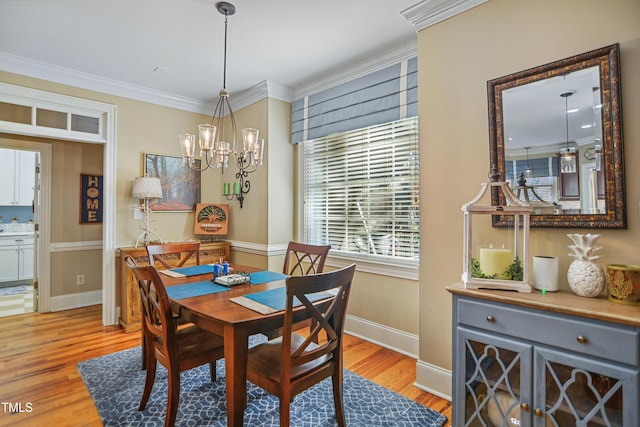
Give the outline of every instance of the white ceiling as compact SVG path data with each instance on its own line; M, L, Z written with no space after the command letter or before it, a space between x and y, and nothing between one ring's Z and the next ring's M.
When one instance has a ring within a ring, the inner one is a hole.
M0 70L7 59L23 61L33 68L45 69L63 67L85 78L102 78L208 103L216 99L222 86L224 18L215 7L216 0L0 0ZM401 12L420 1L412 0L232 0L238 11L229 18L228 34L227 88L232 94L242 92L264 81L288 88L293 93L323 76L338 73L390 50L415 43L416 31ZM162 71L153 71L160 66Z
M602 110L597 106L601 106L600 75L598 66L588 68L563 75L549 78L505 90L502 95L506 154L523 155L528 146L531 150L531 154L540 153L547 154L551 151L561 149L570 142L570 146L593 144L596 139L602 140ZM560 97L564 93L573 93L568 98Z

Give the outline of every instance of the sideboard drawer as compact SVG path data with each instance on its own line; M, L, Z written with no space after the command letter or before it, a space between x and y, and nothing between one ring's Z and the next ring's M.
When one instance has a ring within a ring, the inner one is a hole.
M514 336L552 346L632 365L637 365L640 361L640 336L634 328L618 325L610 326L605 322L594 321L576 317L566 316L559 321L558 315L550 315L542 311L503 305L461 298L459 302L458 313L458 323L497 333ZM521 336L523 331L527 331L526 336Z

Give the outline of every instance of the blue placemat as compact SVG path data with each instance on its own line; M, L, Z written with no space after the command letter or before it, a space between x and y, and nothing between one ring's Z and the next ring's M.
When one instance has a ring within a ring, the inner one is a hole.
M286 307L286 287L282 287L260 292L244 295L244 298L252 300L258 303L269 307L276 311L284 310ZM312 302L333 296L325 291L312 294L308 294L307 298ZM301 302L296 298L294 298L294 307L301 305Z
M200 265L193 266L173 269L171 271L181 274L185 276L192 276L209 273L213 273L213 266L210 264L204 264Z
M259 284L286 279L288 276L284 274L270 271L262 271L250 273L251 279L251 284Z
M169 298L176 299L180 299L210 294L229 290L230 288L216 284L209 281L200 281L202 282L197 282L166 287Z

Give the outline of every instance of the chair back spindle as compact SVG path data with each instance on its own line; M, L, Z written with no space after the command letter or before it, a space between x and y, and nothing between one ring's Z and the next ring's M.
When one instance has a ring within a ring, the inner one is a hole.
M195 242L183 242L152 245L147 245L146 247L149 258L149 264L157 268L156 261L157 261L163 266L168 269L183 267L187 261L192 258L195 258L196 265L200 265L200 241ZM171 257L176 258L178 259L172 263L169 262Z
M283 266L283 273L291 276L296 275L302 275L322 273L326 259L331 248L331 245L313 245L295 242L290 241L288 245Z

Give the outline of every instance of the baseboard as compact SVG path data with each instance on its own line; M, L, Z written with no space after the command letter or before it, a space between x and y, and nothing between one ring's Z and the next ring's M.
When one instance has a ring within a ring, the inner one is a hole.
M419 351L419 338L418 336L383 325L353 316L347 315L345 322L345 332L349 334L416 359L417 359Z
M416 381L414 385L419 388L444 399L451 401L452 387L452 375L451 371L446 370L434 365L418 360L416 367Z
M419 337L415 335L360 318L353 316L347 315L345 323L345 332L349 334L413 358L419 359ZM451 386L452 376L451 372L434 365L418 360L416 366L416 381L414 385L419 388L437 396L450 401L452 390Z
M102 290L95 290L97 291L92 291L56 296L52 296L50 299L50 307L52 312L99 304L101 304L103 295Z

